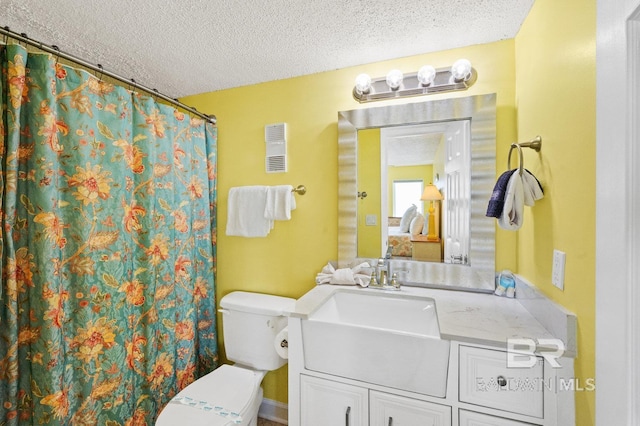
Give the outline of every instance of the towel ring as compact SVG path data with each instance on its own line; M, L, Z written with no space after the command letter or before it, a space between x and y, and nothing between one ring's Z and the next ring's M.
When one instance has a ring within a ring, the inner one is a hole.
M528 142L518 143L512 143L510 149L508 157L508 170L511 170L511 155L514 148L517 148L519 152L519 165L518 169L521 176L524 170L523 155L522 148L530 148L538 152L541 150L542 140L541 136L535 136L537 137Z
M518 172L521 176L522 175L524 166L523 165L523 154L522 149L520 145L516 143L512 143L510 149L508 157L508 170L511 170L511 155L514 148L517 148L519 152L519 163Z

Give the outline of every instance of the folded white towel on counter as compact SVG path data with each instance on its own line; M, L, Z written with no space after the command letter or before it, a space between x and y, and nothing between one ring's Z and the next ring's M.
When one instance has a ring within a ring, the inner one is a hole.
M271 220L291 220L291 210L296 209L295 199L292 185L279 185L277 186L271 186L267 187L266 200L264 211L264 218Z
M273 221L264 217L264 213L267 195L267 186L244 186L231 188L229 191L226 235L232 236L253 237L266 237L273 226Z
M517 230L522 226L524 209L524 197L523 180L519 173L515 172L511 176L508 183L503 210L502 214L498 220L498 223L501 228L507 230Z
M352 268L342 268L336 269L329 263L324 267L321 272L317 274L316 281L317 284L356 285L363 287L368 287L370 279L370 274L365 273L363 269L371 267L368 263L364 262Z

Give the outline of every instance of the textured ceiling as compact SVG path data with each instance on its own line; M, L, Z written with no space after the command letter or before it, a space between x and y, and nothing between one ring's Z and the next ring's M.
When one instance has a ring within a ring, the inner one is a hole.
M418 165L433 164L436 154L445 134L456 126L457 121L452 122L423 124L415 125L409 125L394 127L386 127L381 129L380 139L386 147L387 166L413 166Z
M394 3L383 0L247 0L243 1L201 0L166 1L132 0L0 0L0 25L49 45L54 44L65 52L103 66L109 70L173 97L178 97L292 77L446 49L512 38L516 35L534 0L408 0Z

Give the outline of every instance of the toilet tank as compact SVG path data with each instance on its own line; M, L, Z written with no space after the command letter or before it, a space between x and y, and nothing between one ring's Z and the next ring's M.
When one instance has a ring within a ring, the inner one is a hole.
M275 343L276 335L287 326L287 317L283 314L294 309L295 299L271 295L239 291L235 291L224 296L220 302L222 317L225 352L228 359L238 364L260 370L269 371L274 370L286 364L287 360L279 356L275 349Z

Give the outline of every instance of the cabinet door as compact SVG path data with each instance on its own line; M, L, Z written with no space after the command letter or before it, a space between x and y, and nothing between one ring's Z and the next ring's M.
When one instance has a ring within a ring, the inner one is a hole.
M301 426L367 426L369 421L368 414L368 389L309 376L301 375Z
M375 391L370 391L370 426L451 426L451 408L446 406Z
M460 410L460 418L459 425L462 426L536 426L529 423L523 423L518 421L497 417L464 410Z

